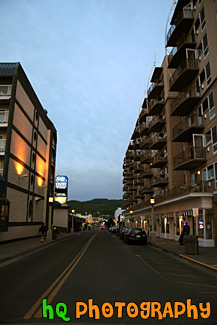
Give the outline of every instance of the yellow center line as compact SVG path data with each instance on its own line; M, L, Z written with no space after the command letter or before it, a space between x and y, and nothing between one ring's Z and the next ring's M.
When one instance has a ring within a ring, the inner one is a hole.
M46 298L53 289L57 284L64 276L67 273L69 275L77 264L80 259L83 255L86 250L92 241L96 236L98 233L91 237L81 250L76 256L73 260L60 275L51 285L41 296L34 304L24 316L24 319L30 319L32 316L40 306L41 304L42 299ZM66 272L71 268L73 269L69 271L71 272L69 273Z
M204 263L203 263L191 258L181 254L178 255L180 256L187 259L197 263L205 266L209 268L213 269L217 271L217 268Z
M155 273L160 277L166 282L168 282L168 280L164 277L155 269L148 263L142 258L138 255L136 256L147 266Z

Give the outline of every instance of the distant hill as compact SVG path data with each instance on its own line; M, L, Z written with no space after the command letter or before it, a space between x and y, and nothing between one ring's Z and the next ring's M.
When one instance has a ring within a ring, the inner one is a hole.
M81 201L71 200L66 203L70 206L70 210L74 209L76 213L86 214L84 213L87 212L88 214L93 213L100 212L100 214L113 216L115 210L119 207L123 208L122 207L124 203L124 200L119 200L99 199L92 199L94 200L86 201Z

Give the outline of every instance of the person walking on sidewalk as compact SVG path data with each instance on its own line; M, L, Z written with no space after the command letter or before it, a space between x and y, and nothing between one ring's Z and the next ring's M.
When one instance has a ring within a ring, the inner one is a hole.
M41 227L40 226L39 231L42 235L42 236L46 237L47 229L47 228L44 224L44 222L42 222Z
M181 232L180 238L179 240L181 245L184 245L184 237L190 234L190 226L186 223L188 222L185 222L182 233Z

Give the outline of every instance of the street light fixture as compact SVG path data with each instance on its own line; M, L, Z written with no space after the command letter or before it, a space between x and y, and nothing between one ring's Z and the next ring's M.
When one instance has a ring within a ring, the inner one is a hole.
M133 215L133 210L130 210L130 214L131 216L130 220L132 223L133 219L132 217Z
M152 207L152 232L154 232L154 212L155 198L153 197L151 198L150 199L150 203Z

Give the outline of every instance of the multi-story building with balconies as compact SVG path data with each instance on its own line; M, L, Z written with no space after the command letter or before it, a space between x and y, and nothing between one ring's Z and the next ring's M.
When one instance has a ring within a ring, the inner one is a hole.
M49 197L53 196L56 153L57 133L53 124L47 116L47 111L43 108L20 63L0 63L0 173L2 177L0 187L1 192L0 205L1 209L0 222L0 241L5 241L18 238L38 235L39 226L43 221L47 226L51 215L51 210L49 204Z
M165 43L166 53L161 67L155 67L152 76L146 98L144 98L139 117L124 159L124 197L126 204L125 220L132 226L139 226L155 233L159 237L178 240L183 228L184 222L187 221L191 229L191 234L198 235L200 246L213 246L217 244L217 113L216 105L217 101L217 2L210 0L180 0L174 3L170 23L170 27L167 33ZM149 201L152 196L156 199L153 211Z

